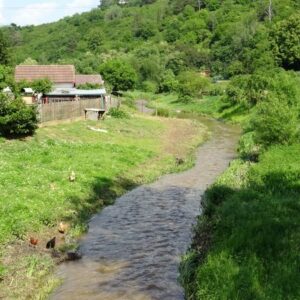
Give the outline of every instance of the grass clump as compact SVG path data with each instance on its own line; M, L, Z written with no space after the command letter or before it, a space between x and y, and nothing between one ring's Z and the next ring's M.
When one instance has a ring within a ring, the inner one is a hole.
M113 107L112 109L111 107L108 113L108 115L109 115L114 118L123 119L129 119L130 117L130 116L126 111L119 108L117 108Z

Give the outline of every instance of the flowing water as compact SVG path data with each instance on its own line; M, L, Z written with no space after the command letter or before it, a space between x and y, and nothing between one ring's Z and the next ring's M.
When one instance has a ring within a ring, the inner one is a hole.
M64 280L64 284L52 295L51 299L94 299L113 300L120 299L124 300L147 299L171 300L184 299L183 290L177 281L179 273L178 268L181 255L184 254L191 242L192 234L192 227L201 211L200 200L205 190L228 165L235 155L235 148L239 133L237 128L204 118L200 120L209 127L212 132L212 138L198 149L195 167L180 174L173 174L165 176L153 183L139 187L119 198L113 206L107 207L93 217L89 224L89 231L81 242L82 260L63 264L59 268L59 274Z

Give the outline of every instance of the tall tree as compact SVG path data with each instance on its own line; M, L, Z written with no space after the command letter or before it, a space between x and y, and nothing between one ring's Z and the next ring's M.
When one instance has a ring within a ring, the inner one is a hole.
M2 31L0 29L0 64L4 64L5 65L9 63L9 57L8 46L8 42Z

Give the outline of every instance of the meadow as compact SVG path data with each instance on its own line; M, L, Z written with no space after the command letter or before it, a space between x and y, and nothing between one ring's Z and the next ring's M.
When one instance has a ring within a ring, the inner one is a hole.
M134 115L127 119L107 118L104 122L84 121L59 124L38 129L37 133L32 137L19 140L9 140L1 139L0 152L0 249L1 256L0 265L0 297L20 299L39 297L57 283L53 277L49 279L48 275L53 268L53 262L45 249L46 242L53 236L58 234L57 227L60 221L68 222L72 226L66 237L70 245L85 231L89 217L104 206L113 203L114 199L126 191L140 184L152 181L159 176L165 173L178 171L193 165L193 151L205 138L207 133L204 127L194 121L153 118ZM32 235L40 241L36 248L30 247L28 240ZM176 166L176 157L184 158L185 165ZM69 176L72 171L77 175L74 182L69 182ZM98 128L105 131L99 132Z

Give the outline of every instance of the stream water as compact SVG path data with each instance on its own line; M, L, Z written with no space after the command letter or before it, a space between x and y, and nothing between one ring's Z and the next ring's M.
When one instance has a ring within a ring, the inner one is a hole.
M184 254L191 242L192 234L192 227L201 211L200 200L206 188L213 183L217 176L226 169L230 161L234 158L236 145L239 133L237 128L201 117L201 122L208 126L212 132L211 138L198 149L196 165L191 169L181 173L164 176L154 183L136 188L118 199L113 206L107 207L91 219L88 232L81 242L82 260L63 264L59 267L58 274L64 281L63 285L52 295L51 299L60 300L92 299L113 300L120 299L124 300L147 299L171 300L184 299L184 292L177 280L179 274L178 269L181 255Z

